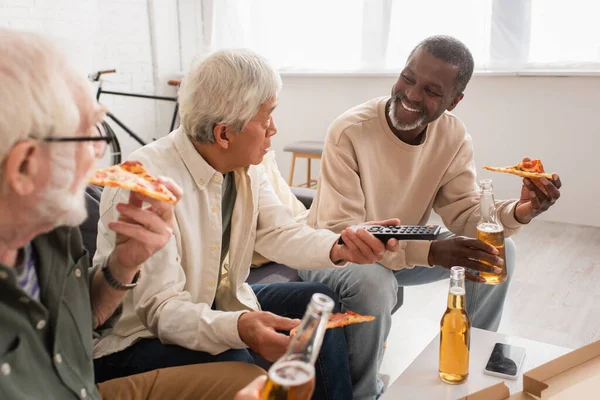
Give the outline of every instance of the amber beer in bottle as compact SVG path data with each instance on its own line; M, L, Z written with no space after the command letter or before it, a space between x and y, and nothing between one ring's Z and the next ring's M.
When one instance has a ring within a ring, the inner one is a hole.
M506 262L505 253L505 249L504 230L502 224L498 221L493 193L492 181L489 179L480 180L480 209L481 217L477 227L477 239L492 245L499 251L498 256ZM495 266L502 269L501 273L497 274L486 272L480 272L480 276L484 278L486 284L498 284L504 282L507 277L506 263L502 266ZM489 266L489 263L481 261Z
M314 365L320 350L325 333L328 320L334 305L333 300L324 294L316 293L312 297L302 321L290 343L287 352L271 366L268 374L269 378L261 394L261 400L309 400L314 392L314 378L315 374Z
M462 267L451 267L447 309L442 317L440 324L440 342L439 365L439 375L442 381L451 384L457 384L466 380L469 374L470 334L471 326L470 321L465 308L465 269Z

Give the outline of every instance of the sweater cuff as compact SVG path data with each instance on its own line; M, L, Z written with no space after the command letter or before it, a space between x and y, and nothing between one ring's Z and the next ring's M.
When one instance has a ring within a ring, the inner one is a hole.
M328 248L329 249L326 256L326 261L321 264L327 266L324 268L331 268L329 267L339 268L346 267L350 263L346 261L343 261L339 263L334 263L330 256L333 246L337 245L338 241L341 236L342 235L336 234L335 233L335 237Z
M512 229L519 229L524 225L515 219L515 211L518 201L514 201L514 203L503 208L500 216L500 220L502 224L505 228Z
M405 253L406 264L412 267L417 266L430 266L428 260L431 243L431 241L412 241L407 244L406 248Z

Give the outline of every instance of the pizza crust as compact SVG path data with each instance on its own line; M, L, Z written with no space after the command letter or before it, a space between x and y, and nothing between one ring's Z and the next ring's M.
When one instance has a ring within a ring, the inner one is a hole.
M521 171L513 168L503 167L495 167L483 166L483 169L496 172L508 173L511 174L526 178L542 178L553 179L552 174L546 173L535 172Z

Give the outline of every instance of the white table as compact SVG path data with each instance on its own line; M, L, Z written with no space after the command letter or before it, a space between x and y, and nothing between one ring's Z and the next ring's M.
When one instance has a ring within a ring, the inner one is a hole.
M426 399L447 400L454 400L502 381L509 387L511 393L522 391L522 374L527 371L569 352L571 349L561 347L473 328L471 332L471 350L469 376L466 382L458 385L450 385L442 382L438 376L439 354L439 334L429 344L395 382L389 386L381 400L422 400ZM504 343L524 347L526 351L525 360L517 380L502 379L483 374L483 369L496 342Z

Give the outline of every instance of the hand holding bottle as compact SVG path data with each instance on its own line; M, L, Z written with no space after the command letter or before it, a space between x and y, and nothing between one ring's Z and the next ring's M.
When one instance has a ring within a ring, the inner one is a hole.
M498 266L504 266L504 260L498 256L499 252L495 247L482 241L466 237L459 236L444 240L434 241L431 244L428 260L430 266L441 266L449 269L453 266L462 266L476 271L499 274L503 271ZM466 272L466 279L476 282L487 282L483 277Z
M263 389L267 380L267 375L263 375L258 377L237 393L233 400L260 400L261 392Z

